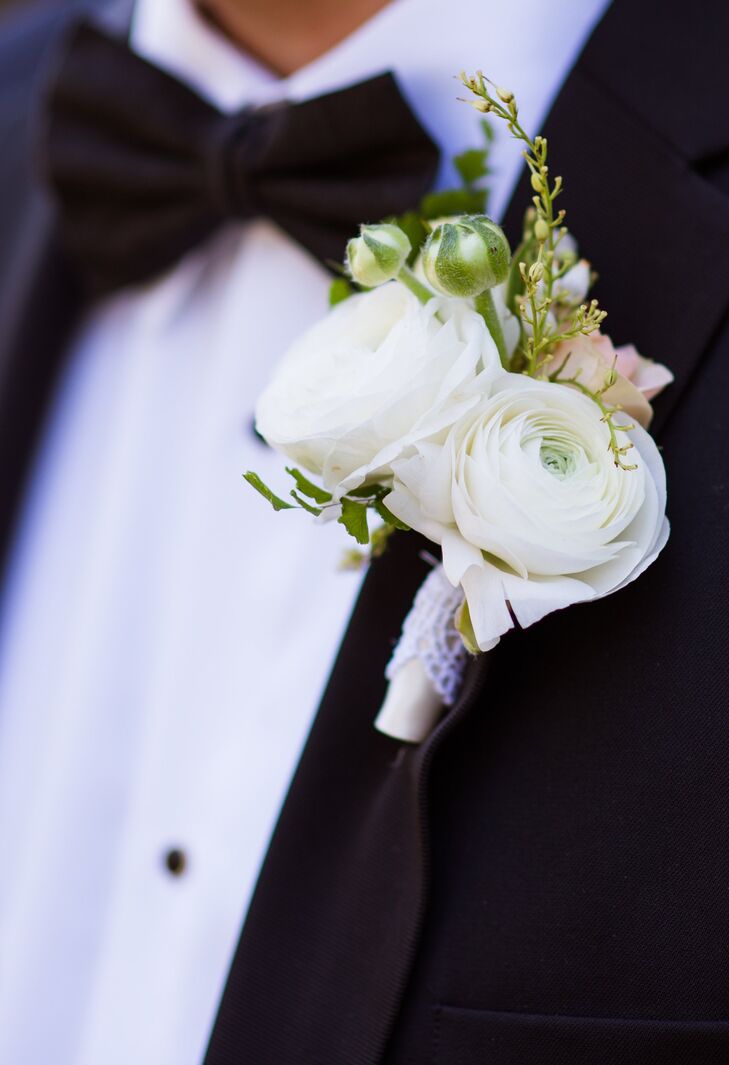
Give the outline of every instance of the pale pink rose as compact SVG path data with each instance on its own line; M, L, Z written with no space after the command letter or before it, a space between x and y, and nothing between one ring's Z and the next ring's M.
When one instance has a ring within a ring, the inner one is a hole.
M620 406L632 418L646 429L650 423L653 413L650 401L673 380L673 375L666 367L641 356L632 344L615 348L610 338L598 331L588 336L581 336L558 344L550 360L543 369L547 375L557 370L569 354L561 377L572 377L579 373L579 381L594 392L602 387L607 373L613 366L618 375L616 382L603 395L607 403Z
M617 358L616 369L639 389L649 401L656 397L662 390L674 380L672 372L665 366L640 355L632 344L619 346L615 351Z

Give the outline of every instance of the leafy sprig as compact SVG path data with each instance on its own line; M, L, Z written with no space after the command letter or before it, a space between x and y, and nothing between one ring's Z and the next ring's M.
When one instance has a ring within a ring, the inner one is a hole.
M575 387L594 402L600 408L602 419L609 431L609 445L615 465L625 471L634 471L638 466L626 462L625 457L635 447L628 437L628 443L621 443L620 433L627 434L636 427L634 423L624 424L614 417L623 410L619 404L614 405L605 401L605 394L615 383L617 376L614 367L608 371L601 386L596 390L591 389L581 381L579 368L572 376L563 376L570 357L569 353L558 368L547 376L550 381Z
M335 500L332 494L314 483L298 468L286 466L286 473L294 480L294 487L290 489L289 495L293 502L282 499L256 473L249 471L244 474L245 481L267 500L275 511L301 509L319 518L328 509L339 509L337 520L360 547L369 548L369 555L357 551L347 553L346 562L349 568L356 561L359 566L370 557L377 557L382 554L390 535L397 530L409 531L407 526L391 513L384 500L391 488L378 484L361 486L344 495L340 500ZM373 512L383 523L370 530L368 512Z
M544 377L546 368L558 344L596 333L607 315L595 299L575 307L571 305L567 294L559 291L558 283L575 264L575 256L569 252L561 255L559 245L567 236L564 209L554 206L565 189L562 176L550 176L547 139L540 135L531 138L520 123L517 102L512 92L493 83L479 71L474 76L461 72L461 81L475 98L468 101L479 113L492 115L505 123L510 134L524 145L523 156L529 171L533 193L531 210L527 213L524 238L515 254L507 289L507 304L520 315L520 341L512 358L510 369L524 372L534 377ZM624 470L637 468L624 460L633 443L624 444L620 435L635 427L615 421L621 407L605 402L605 393L616 383L617 375L614 367L607 371L603 382L597 390L591 389L580 380L579 371L569 376L563 375L569 354L557 370L546 375L548 380L578 388L597 405L609 432L609 445L616 466Z
M523 323L521 351L527 373L536 377L544 353L554 346L548 314L553 301L554 286L560 266L555 262L555 252L558 241L567 234L563 226L565 211L554 206L563 191L563 179L559 175L552 181L549 173L547 139L539 135L532 139L520 123L517 103L512 91L493 85L480 71L471 76L463 72L460 79L476 98L471 103L479 112L491 114L505 122L511 135L525 145L523 155L531 176L534 212L531 236L536 248L535 261L520 260L518 267L523 285L523 293L517 301Z

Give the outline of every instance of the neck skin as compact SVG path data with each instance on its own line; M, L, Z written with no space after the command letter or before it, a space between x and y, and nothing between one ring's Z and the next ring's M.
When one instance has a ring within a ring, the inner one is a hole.
M287 76L320 56L346 37L378 11L386 6L388 0L196 0L197 7L204 17L238 46L278 75Z

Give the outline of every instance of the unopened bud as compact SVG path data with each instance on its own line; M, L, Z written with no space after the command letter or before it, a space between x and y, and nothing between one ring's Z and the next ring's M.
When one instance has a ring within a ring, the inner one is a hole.
M548 223L542 218L538 218L534 227L534 233L537 240L541 243L546 242L549 236L550 229Z
M539 283L544 277L544 263L540 260L536 260L529 268L528 277L529 275L529 281L535 284Z
M476 296L504 281L508 275L510 263L510 248L502 229L485 215L460 217L457 221L444 223L436 227L430 235L423 250L422 263L426 279L435 290L449 296L466 298Z
M472 107L476 110L481 113L488 113L492 111L492 106L490 102L486 100L478 99L470 102Z
M412 247L407 236L397 225L384 223L376 225L363 225L360 229L360 236L350 240L347 246L347 265L352 278L357 283L368 288L376 287L397 277L406 262Z
M501 87L497 87L496 90L497 94L502 102L508 104L512 102L514 98L514 94L509 90L505 88Z
M540 192L543 186L543 183L539 175L533 172L532 172L530 180L532 188L535 192Z

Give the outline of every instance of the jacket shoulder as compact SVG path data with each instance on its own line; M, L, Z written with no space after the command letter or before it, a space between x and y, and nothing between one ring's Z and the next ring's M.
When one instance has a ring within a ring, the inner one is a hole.
M78 5L66 4L54 0L54 2L32 3L19 8L11 8L0 20L0 91L4 95L34 84L38 77L46 52L56 38L58 33L78 9Z

